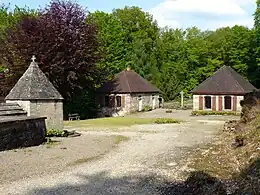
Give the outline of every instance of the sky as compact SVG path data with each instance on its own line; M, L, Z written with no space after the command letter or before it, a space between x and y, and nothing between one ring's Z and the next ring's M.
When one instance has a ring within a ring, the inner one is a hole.
M172 28L184 28L196 26L204 30L208 29L213 30L220 27L233 26L237 24L252 27L253 25L253 14L256 8L255 0L76 0L79 4L87 8L91 12L98 10L107 12L111 12L115 8L122 8L125 6L139 6L145 11L151 13L158 22L159 26L163 27L168 26ZM6 4L10 3L12 8L15 5L24 7L26 5L31 8L38 8L43 7L50 1L48 0L0 0L0 3Z

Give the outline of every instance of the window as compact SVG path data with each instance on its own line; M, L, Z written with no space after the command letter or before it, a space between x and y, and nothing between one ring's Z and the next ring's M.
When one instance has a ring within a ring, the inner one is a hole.
M224 99L224 109L228 109L227 110L229 109L230 111L231 107L231 96L225 96Z
M109 96L105 96L105 107L108 107L109 105Z
M121 107L121 96L116 96L116 107Z
M204 98L205 102L204 100L205 104L205 108L207 109L211 109L211 96L205 96Z

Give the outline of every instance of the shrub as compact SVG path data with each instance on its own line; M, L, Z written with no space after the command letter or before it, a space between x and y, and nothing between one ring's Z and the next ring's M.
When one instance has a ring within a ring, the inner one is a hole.
M193 116L206 115L227 115L240 116L240 113L239 112L231 111L192 111L191 115Z
M147 105L145 105L142 111L145 112L152 111L152 107Z
M180 123L180 121L175 119L169 118L157 118L154 122L154 123L159 124L169 124L176 123Z
M46 137L68 137L68 132L63 130L52 129L48 129L50 130L47 130Z

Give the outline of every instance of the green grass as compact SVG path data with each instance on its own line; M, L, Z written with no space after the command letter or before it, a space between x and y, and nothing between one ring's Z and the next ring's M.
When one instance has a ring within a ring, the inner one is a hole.
M174 123L178 124L182 121L170 118L157 118L154 122L154 123L159 124L176 124Z
M117 137L116 135L115 144L118 145L122 142L131 140L130 139L130 138L125 136L119 135Z
M110 117L108 118L102 118L85 120L77 121L66 121L64 122L65 126L80 127L90 127L88 128L95 127L105 127L109 128L114 127L122 127L135 125L152 124L157 123L158 125L158 120L160 120L161 119L151 118L145 118L125 117ZM178 123L181 122L175 119L168 119L169 122L172 121L172 123Z

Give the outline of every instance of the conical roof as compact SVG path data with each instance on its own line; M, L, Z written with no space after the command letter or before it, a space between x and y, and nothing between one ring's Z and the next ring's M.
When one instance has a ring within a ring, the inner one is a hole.
M127 69L123 71L116 75L114 79L104 84L98 91L98 92L103 93L147 93L160 92L160 90L151 84L149 82L134 71L129 68L127 68Z
M191 92L194 94L208 94L215 95L213 94L226 95L233 95L240 94L242 95L254 91L252 90L257 90L251 83L230 67L228 66L223 66L214 74L203 82L196 88Z
M8 100L62 100L63 98L61 95L41 70L38 65L35 61L34 62L35 58L34 56L31 63L29 67L13 88L6 97L5 99Z

